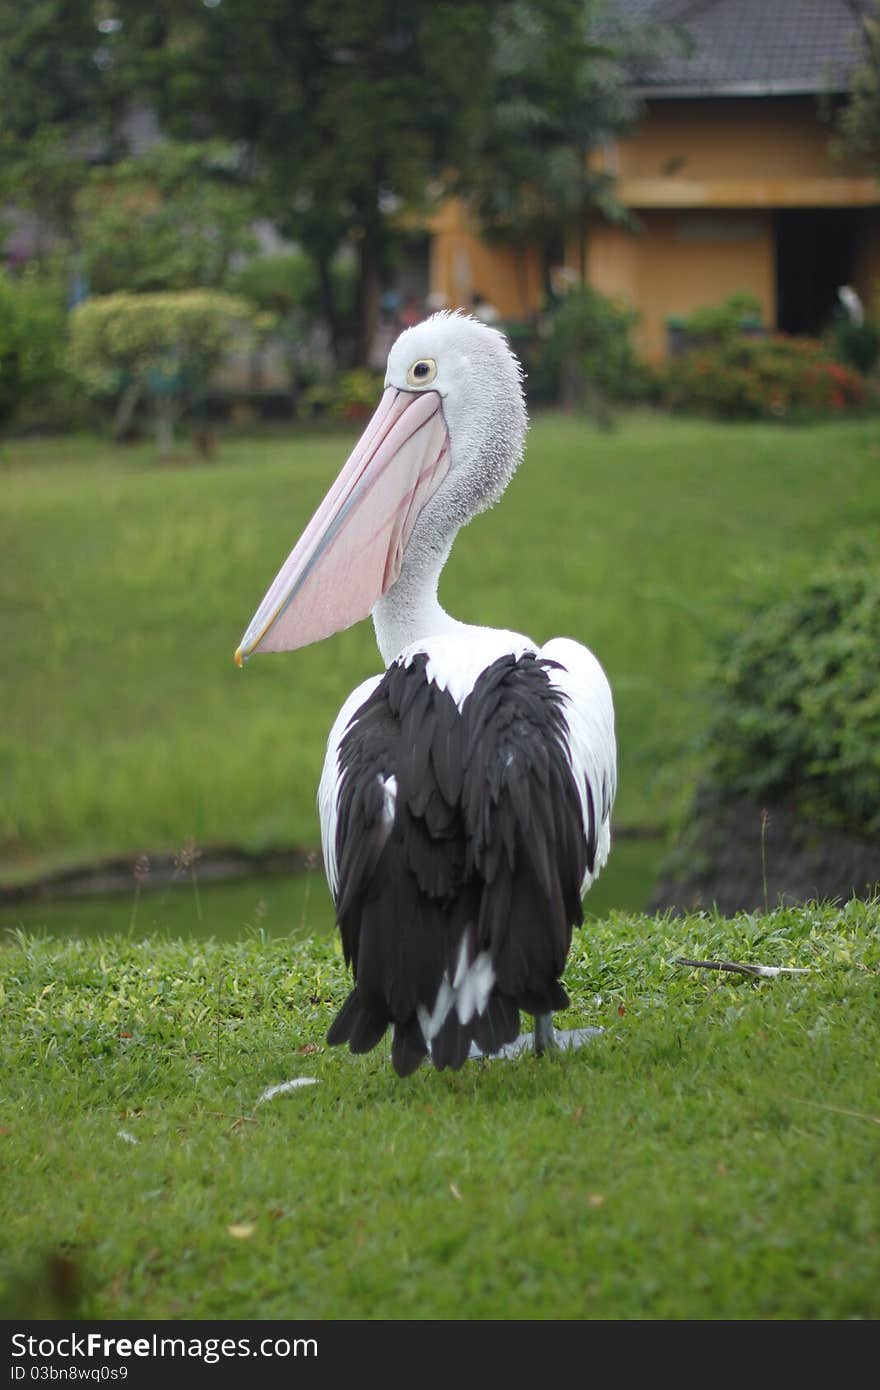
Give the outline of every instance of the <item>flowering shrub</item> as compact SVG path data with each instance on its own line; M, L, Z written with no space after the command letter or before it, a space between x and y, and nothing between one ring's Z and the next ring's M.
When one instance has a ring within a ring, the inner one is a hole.
M858 372L833 360L818 341L777 336L764 339L738 337L698 349L670 360L661 371L661 401L673 411L709 414L728 419L765 419L833 415L864 405L869 397L866 382Z

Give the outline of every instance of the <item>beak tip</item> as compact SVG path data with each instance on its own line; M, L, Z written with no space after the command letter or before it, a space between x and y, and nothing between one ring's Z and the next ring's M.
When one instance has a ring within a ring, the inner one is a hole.
M245 658L241 647L238 647L234 654L234 660L237 667L243 668Z

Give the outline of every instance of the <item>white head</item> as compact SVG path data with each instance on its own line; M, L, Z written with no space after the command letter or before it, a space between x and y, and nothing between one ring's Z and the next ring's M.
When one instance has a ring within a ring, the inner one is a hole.
M501 331L460 312L441 311L402 333L393 346L388 359L385 386L409 392L435 391L439 394L449 435L451 464L450 476L442 489L454 507L458 527L499 499L522 458L527 426L527 418L522 386L522 369Z
M356 448L262 601L235 656L239 664L256 650L288 650L317 641L367 616L392 589L420 587L433 574L433 585L459 527L499 499L521 459L527 424L520 367L501 332L468 316L444 311L403 332L390 351L384 394Z

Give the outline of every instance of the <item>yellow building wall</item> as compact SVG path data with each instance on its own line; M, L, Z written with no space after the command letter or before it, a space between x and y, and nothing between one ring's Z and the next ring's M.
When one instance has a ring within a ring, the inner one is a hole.
M666 320L744 291L758 298L768 327L776 323L774 209L831 207L857 211L854 286L870 302L880 279L880 184L863 169L838 163L829 151L830 127L822 121L814 97L668 100L649 102L644 119L630 136L596 153L590 163L615 176L617 197L636 215L642 230L637 234L594 222L585 249L570 244L565 255L569 268L585 265L588 280L599 290L619 297L642 314L635 336L639 350L654 358L666 350ZM507 319L525 319L537 313L544 303L540 264L536 253L491 246L480 240L460 203L450 199L432 224L431 290L451 306L469 305L476 289L493 302Z
M654 360L666 354L666 318L685 315L700 307L721 302L730 295L741 291L755 296L761 304L763 323L773 326L776 315L774 247L772 214L762 211L687 212L652 210L640 214L641 234L610 227L599 228L591 235L587 255L588 281L603 293L611 294L639 311L641 318L632 335L637 350Z
M648 104L645 118L629 137L604 150L595 162L616 177L616 194L636 215L643 229L639 237L610 226L591 233L587 255L589 281L604 292L619 295L643 315L635 334L638 348L651 357L662 356L666 347L666 319L721 301L733 292L748 292L761 302L764 322L772 328L777 320L773 209L836 207L860 210L855 252L855 286L865 298L880 259L880 184L862 169L836 161L830 149L831 128L821 119L817 102L812 96L764 99L665 100ZM569 250L570 263L577 264L578 248Z
M479 237L462 203L456 199L449 199L430 222L432 236L429 270L430 292L435 301L451 308L470 308L476 293L496 306L503 318L512 321L526 319L536 311L541 299L541 269L538 255L533 248L521 248L490 244Z
M831 127L821 118L817 100L811 97L672 100L649 103L644 119L631 135L595 154L593 165L614 175L618 197L628 207L776 207L871 206L880 202L880 185L863 166L841 163L831 152Z
M614 173L622 180L638 178L665 178L685 185L689 180L844 178L856 173L835 161L829 147L831 128L820 119L816 100L810 97L772 98L723 98L649 101L643 121L609 153Z

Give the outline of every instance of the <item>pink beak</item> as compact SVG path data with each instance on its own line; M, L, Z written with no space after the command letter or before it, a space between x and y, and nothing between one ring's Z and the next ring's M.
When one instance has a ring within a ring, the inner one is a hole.
M449 470L449 438L437 391L411 393L388 387L355 449L266 594L234 655L239 667L254 652L292 650L320 640L366 617L400 575L403 555L420 512Z

